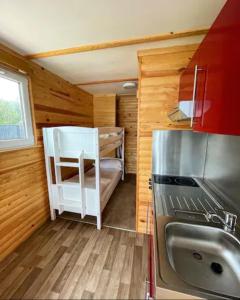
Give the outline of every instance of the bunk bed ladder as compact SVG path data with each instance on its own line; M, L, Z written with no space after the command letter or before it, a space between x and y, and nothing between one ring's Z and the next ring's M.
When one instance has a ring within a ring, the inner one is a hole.
M63 190L64 186L68 185L62 181L61 167L69 167L78 168L79 176L79 183L74 183L79 186L80 191L81 211L81 218L84 218L86 214L86 199L85 194L84 173L84 153L82 150L78 158L78 162L61 162L60 155L61 151L60 150L60 133L58 129L54 127L53 134L53 138L54 160L54 164L55 174L56 184L58 189L59 201L58 200L59 208L59 213L61 214L64 210L63 199L64 201Z

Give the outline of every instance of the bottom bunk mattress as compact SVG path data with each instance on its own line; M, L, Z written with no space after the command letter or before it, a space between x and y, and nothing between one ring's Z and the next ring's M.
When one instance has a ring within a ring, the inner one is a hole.
M101 211L103 210L112 194L117 185L121 178L122 174L122 163L119 159L109 158L110 159L105 158L100 161L100 179L101 201ZM97 189L96 188L95 167L93 167L85 173L84 180L84 184L85 188L93 189ZM79 182L79 177L80 176L76 175L75 176L65 181L69 182L73 182L75 183Z

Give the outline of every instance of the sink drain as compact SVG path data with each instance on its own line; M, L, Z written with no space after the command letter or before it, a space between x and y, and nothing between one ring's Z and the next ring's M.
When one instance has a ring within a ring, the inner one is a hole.
M193 257L198 260L202 260L202 255L201 254L197 252L193 252Z
M214 262L211 264L211 270L216 274L221 274L223 272L223 268L222 268L221 264Z

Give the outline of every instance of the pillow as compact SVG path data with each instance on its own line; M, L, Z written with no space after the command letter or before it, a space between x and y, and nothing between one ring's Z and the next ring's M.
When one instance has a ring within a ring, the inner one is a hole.
M111 169L109 168L113 169L122 170L122 161L120 159L114 158L104 158L100 160L100 168L107 169Z

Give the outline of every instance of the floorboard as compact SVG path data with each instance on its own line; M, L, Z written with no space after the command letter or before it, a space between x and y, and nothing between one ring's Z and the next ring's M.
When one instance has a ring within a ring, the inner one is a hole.
M145 299L145 280L147 273L147 235L124 231L105 227L99 232L94 225L85 224L61 219L57 219L56 221L47 223L34 234L13 253L0 263L0 298L3 299Z
M103 224L115 227L131 230L136 230L136 176L133 174L126 174L124 181L120 182L115 190L103 212Z

